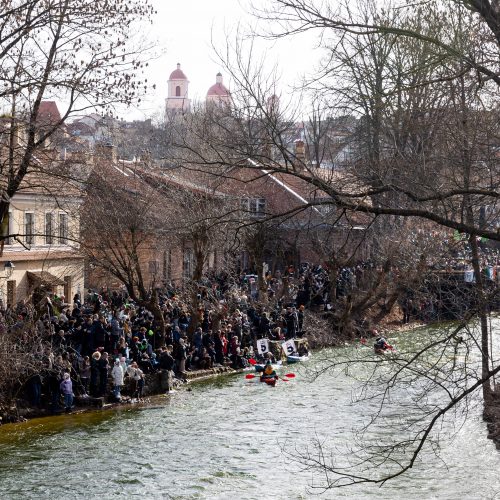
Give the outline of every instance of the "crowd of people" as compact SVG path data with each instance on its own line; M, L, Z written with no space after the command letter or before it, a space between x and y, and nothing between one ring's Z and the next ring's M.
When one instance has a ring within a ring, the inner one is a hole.
M182 294L170 285L157 292L159 310L163 320L161 328L152 310L131 300L124 291L102 289L89 292L84 298L76 293L70 305L54 296L47 304L47 313L40 316L36 323L36 329L45 342L45 350L42 354L44 368L31 377L27 385L32 405L48 404L56 412L63 397L66 410L71 411L73 394L83 397L107 398L120 402L123 393L135 400L142 399L148 374L157 373L161 383L159 388L167 394L173 390L175 381L185 381L188 372L226 366L236 369L247 367L249 359L260 357L255 351L257 339L265 338L278 343L305 335L304 314L306 307L318 311L330 311L337 301L363 288L377 270L372 262L367 261L338 270L335 286L331 284L331 274L321 266L305 264L296 269L291 266L282 273L268 274L263 278L243 272L237 280L223 273L205 278L197 289L197 304L192 303L193 293ZM440 304L428 303L432 297L430 291L420 296L412 289L399 300L404 322L419 318L429 310L439 310ZM29 320L30 310L23 310L13 314L22 320Z
M70 411L73 403L72 395L121 401L124 396L133 400L142 400L148 374L158 373L162 392L169 393L174 389L174 382L181 383L186 381L188 372L226 366L236 369L248 367L248 359L260 357L254 350L256 340L262 338L278 341L304 336L304 304L298 304L305 297L304 289L312 296L324 283L319 273L294 273L289 269L284 277L267 278L266 283L268 298L266 307L256 294L251 293L256 278L243 274L239 282L232 282L219 276L205 282L198 287L197 307L193 308L174 288L169 287L157 293L164 326L160 335L158 322L151 310L132 301L125 292L104 289L89 292L85 297L75 294L71 306L54 296L47 307L47 312L36 321L36 329L45 341L44 369L32 377L27 385L33 407L48 403L52 411L60 411L63 397L66 411ZM283 290L286 281L287 289L283 297L276 298Z

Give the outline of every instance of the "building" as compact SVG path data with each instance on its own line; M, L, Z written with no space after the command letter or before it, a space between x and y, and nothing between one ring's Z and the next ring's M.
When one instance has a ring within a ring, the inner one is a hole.
M223 83L223 78L220 72L216 76L216 83L209 88L206 95L206 103L209 104L224 105L228 106L231 105L231 95L229 91Z
M3 252L0 258L0 270L5 271L0 276L0 300L3 306L12 306L22 301L41 298L48 292L64 296L66 301L71 301L75 292L83 292L84 282L84 260L79 250L79 210L83 200L82 192L68 180L56 179L40 172L32 172L26 176L19 190L10 201L8 224L8 239L4 240Z
M3 221L2 233L4 237L0 254L0 303L4 307L32 300L35 307L49 291L63 297L70 302L76 292L83 292L83 278L84 260L79 248L79 210L83 200L82 181L86 174L87 158L72 142L78 142L67 135L65 128L61 123L61 117L55 101L46 101L41 104L37 124L41 135L46 129L56 128L55 132L37 148L28 169L15 193L9 200L8 217ZM6 120L1 123L0 146L0 158L8 164L9 153L13 152L21 159L25 146L25 125L20 122L15 123L16 130L12 131L13 121ZM6 176L2 179L1 190L5 189L8 180ZM13 148L12 139L16 142Z
M166 110L167 114L182 112L189 112L191 103L189 97L189 82L185 74L181 69L181 66L178 62L176 69L170 74L168 81L168 95L166 99Z
M96 289L106 288L119 289L125 285L130 295L144 296L151 288L160 287L169 282L180 284L192 278L200 267L206 270L218 267L220 255L217 251L217 245L203 230L197 231L196 226L211 207L217 211L217 198L225 198L223 194L208 189L203 184L192 179L190 175L182 169L163 169L139 160L133 161L113 160L101 161L98 169L94 169L89 179L88 192L82 217L84 247L89 263L86 284L89 288Z

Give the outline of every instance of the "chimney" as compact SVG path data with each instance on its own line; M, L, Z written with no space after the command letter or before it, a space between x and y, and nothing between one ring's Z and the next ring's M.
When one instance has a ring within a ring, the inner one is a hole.
M109 142L104 142L106 143L100 142L102 143L96 143L95 150L95 155L100 159L113 163L117 163L117 154L115 146Z
M305 145L303 141L302 140L298 140L294 142L295 150L296 151L294 151L297 162L304 162L305 160Z

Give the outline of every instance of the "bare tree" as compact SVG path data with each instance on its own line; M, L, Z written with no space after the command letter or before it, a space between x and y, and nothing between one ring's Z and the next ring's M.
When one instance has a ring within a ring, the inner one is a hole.
M144 59L142 49L129 40L132 28L139 21L147 22L153 12L147 1L119 1L57 0L51 1L31 0L23 2L5 0L1 2L0 29L0 104L5 113L2 131L2 143L0 221L3 227L9 227L3 222L8 216L9 204L29 171L42 168L35 158L42 148L55 144L61 137L60 128L71 114L90 108L108 108L117 103L130 104L145 88L139 77ZM47 112L42 103L55 97L64 102L64 110L59 114ZM58 172L58 161L43 163L46 172ZM3 240L9 235L2 234Z
M139 304L149 308L154 316L160 342L164 340L165 328L163 315L158 303L157 288L162 284L155 270L148 269L151 263L156 264L156 258L168 249L167 239L163 224L167 213L163 210L163 201L159 191L151 187L133 167L117 166L103 164L88 180L86 204L82 213L82 250L88 259L89 265L103 270L122 284L131 298Z
M415 13L414 5L394 11L380 8L376 2L363 2L354 10L349 2L337 4L307 0L276 0L270 9L257 11L261 19L273 21L272 39L316 29L327 54L318 73L309 83L317 102L324 102L324 110L315 109L309 147L316 158L300 155L290 139L298 111L275 103L276 83L266 78L259 63L251 64L252 47L245 52L245 43L239 38L232 49L219 54L237 87L232 112L214 120L208 114L204 134L192 123L197 142L187 140L189 134L178 138L177 159L196 172L212 172L217 178L233 179L235 165L254 171L256 178L263 175L289 175L307 184L314 196L265 220L301 215L310 208L330 211L330 224L340 223L339 213L352 220L364 215L374 230L367 245L377 254L377 266L366 289L339 308L338 324L345 325L357 310L364 313L380 301L381 309L391 307L410 289L415 295L429 298L442 288L438 277L457 256L451 237L453 230L467 235L469 246L466 260L475 269L476 283L468 288L467 300L453 289L458 325L442 328L437 334L389 359L374 359L372 353L359 359L329 360L325 370L356 365L374 368L361 395L377 403L373 424L390 417L389 398L394 386L408 391L408 398L398 413L404 438L385 444L360 445L351 462L331 460L323 448L298 458L310 468L326 476L325 488L363 482L382 483L413 468L423 447L432 444L437 426L447 415L466 411L472 393L480 390L487 405L498 398L492 382L500 367L490 351L487 312L498 290L483 279L478 237L499 242L499 165L496 159L498 108L498 39L496 2L449 2L446 9L425 4ZM339 114L352 113L355 121L355 155L340 170L321 170L321 122L334 104L340 107ZM350 262L352 255L340 256L330 250L334 271ZM464 363L456 361L457 351L466 358ZM327 247L330 243L324 234L319 236Z

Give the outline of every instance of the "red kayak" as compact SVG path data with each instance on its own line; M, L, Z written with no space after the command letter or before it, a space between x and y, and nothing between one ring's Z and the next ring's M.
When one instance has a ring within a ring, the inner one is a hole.
M277 379L276 377L260 377L260 381L266 383L266 384L274 387L276 385Z

